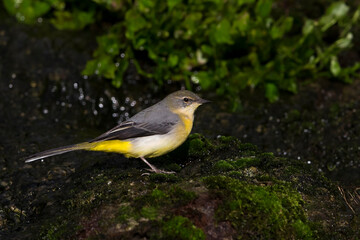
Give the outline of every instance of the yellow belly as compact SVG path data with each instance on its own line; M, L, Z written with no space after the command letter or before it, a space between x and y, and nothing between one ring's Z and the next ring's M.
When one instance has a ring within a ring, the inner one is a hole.
M127 157L146 157L151 158L160 156L172 151L181 145L187 138L191 131L193 123L191 119L181 118L181 123L176 126L173 130L166 134L149 136L137 138L132 140L132 145L131 150L127 153Z

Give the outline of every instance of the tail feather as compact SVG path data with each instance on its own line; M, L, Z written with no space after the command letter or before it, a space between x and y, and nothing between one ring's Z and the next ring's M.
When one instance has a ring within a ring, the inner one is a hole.
M32 162L38 160L52 156L59 155L64 153L73 151L78 150L87 150L93 147L93 144L85 142L85 143L76 144L62 147L57 148L44 151L33 155L29 157L24 161L27 163Z

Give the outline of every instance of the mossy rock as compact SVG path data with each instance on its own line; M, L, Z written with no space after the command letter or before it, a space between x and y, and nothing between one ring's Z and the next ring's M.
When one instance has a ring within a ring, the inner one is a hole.
M342 200L336 197L336 187L320 173L314 171L299 160L279 158L270 153L263 153L254 145L242 143L237 138L223 137L211 141L200 135L193 135L182 148L188 151L187 158L182 159L184 166L173 175L157 174L143 175L141 171L135 169L99 168L88 169L73 175L72 184L65 185L63 199L55 207L68 210L57 212L52 220L43 221L40 237L50 239L82 238L95 239L244 239L314 239L339 235L326 228L328 222L337 223L335 218L315 220L320 209L331 217L341 207L326 209L326 195L331 199L331 206L342 206ZM161 160L167 160L171 157L165 156ZM159 168L166 168L160 163ZM321 203L317 202L320 196Z

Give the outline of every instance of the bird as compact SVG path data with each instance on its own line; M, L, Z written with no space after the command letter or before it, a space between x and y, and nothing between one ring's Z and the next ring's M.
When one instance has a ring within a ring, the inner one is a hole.
M170 174L175 172L162 170L149 163L146 158L151 158L160 156L172 151L181 145L187 138L192 130L195 110L201 105L210 101L201 98L193 92L186 90L180 90L170 94L159 102L139 112L127 120L120 123L115 127L95 138L89 141L47 150L28 157L24 162L28 163L49 157L77 150L112 152L123 154L127 158L139 158L150 167L149 172Z

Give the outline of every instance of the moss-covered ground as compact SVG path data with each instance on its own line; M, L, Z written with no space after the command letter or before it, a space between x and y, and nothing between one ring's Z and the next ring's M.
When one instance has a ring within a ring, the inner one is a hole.
M126 169L116 168L112 166L95 166L73 174L70 183L57 190L62 194L61 201L54 203L54 207L60 210L50 216L37 218L37 214L28 217L28 221L38 223L27 227L30 232L36 232L38 238L47 239L218 239L319 239L356 236L350 225L357 221L355 218L345 223L342 218L342 228L330 227L339 224L338 214L344 213L345 206L335 186L320 174L301 162L296 160L275 157L272 153L263 153L254 145L242 143L234 137L221 137L211 141L195 133L178 149L173 153L150 161L160 168L178 171L174 175L155 174L145 174L143 170L130 167ZM40 213L43 206L33 205Z

